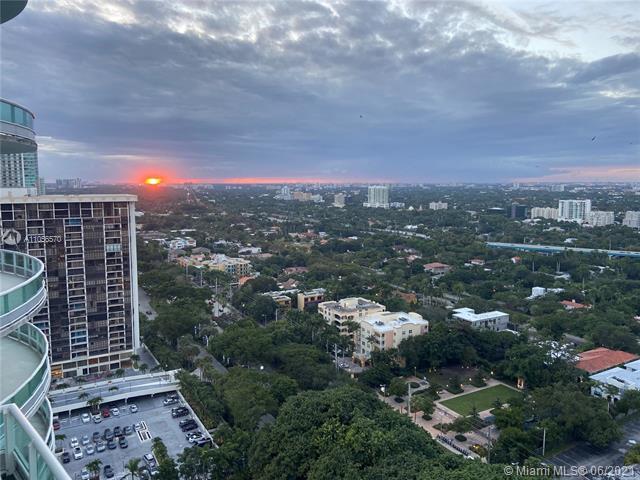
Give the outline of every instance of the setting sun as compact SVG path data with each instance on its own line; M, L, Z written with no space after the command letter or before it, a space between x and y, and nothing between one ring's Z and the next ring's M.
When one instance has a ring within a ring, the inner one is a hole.
M146 178L144 182L147 185L154 185L152 186L159 185L161 182L162 184L162 179L158 177L148 177L150 178Z

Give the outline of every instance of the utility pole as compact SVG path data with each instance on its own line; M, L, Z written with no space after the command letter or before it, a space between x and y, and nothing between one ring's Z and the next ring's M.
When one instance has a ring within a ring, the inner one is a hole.
M408 389L408 414L411 419L411 406L412 392L412 388L410 383L409 382Z
M490 424L488 432L487 455L487 463L490 464L491 462L491 433L492 427Z
M542 453L543 458L545 454L546 440L546 428L544 428L543 431L543 436Z

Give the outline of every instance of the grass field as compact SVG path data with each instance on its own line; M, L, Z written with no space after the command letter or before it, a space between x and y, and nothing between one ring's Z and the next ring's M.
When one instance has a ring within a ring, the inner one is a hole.
M441 402L441 404L462 415L467 415L471 413L474 403L478 412L493 408L493 402L498 398L504 403L508 403L510 399L519 397L521 393L503 385L498 385L468 394L461 395Z

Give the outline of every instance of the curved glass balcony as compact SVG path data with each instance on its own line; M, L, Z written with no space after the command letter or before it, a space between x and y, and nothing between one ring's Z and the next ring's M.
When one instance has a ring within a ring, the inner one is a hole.
M0 150L4 153L9 153L13 154L34 152L37 148L36 137L33 128L34 114L27 109L13 102L4 99L0 99Z
M16 328L32 319L40 310L46 299L46 292L44 282L44 266L41 261L31 256L17 252L5 250L0 250L0 337L6 335Z

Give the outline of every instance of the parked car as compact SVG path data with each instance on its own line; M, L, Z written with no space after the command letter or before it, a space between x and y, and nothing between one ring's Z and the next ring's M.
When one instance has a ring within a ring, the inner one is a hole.
M75 460L78 460L83 458L83 453L80 447L74 447L73 450L73 456Z
M178 403L178 401L179 401L177 397L168 397L163 400L163 405L166 406Z
M95 453L95 449L93 445L91 444L90 444L86 446L86 454L88 455L92 455Z
M187 434L187 439L189 442L190 443L195 443L204 437L201 432L197 432L194 434Z
M110 410L108 408L104 408L102 411L102 416L103 418L107 418L110 417Z
M104 466L103 472L105 477L107 478L111 478L114 476L114 472L112 467L108 464Z
M82 423L89 423L91 420L91 415L90 417L89 413L82 413L81 418Z
M144 462L149 466L156 466L157 463L155 458L153 454L152 453L148 453L143 456L143 458Z
M179 407L172 409L171 413L173 418L176 418L189 415L189 410L185 407Z
M128 442L126 438L124 437L120 437L119 440L119 444L120 448L124 448L123 449L128 447Z
M116 407L114 407L110 409L110 412L112 416L119 416L120 414L120 412L118 408Z
M92 441L95 442L99 441L101 437L101 433L97 431L94 431L92 437Z
M113 439L109 441L108 440L107 447L108 449L112 450L117 448L117 443Z
M187 424L181 427L181 429L184 433L185 432L199 428L195 422L191 424Z
M66 451L62 453L62 462L65 464L70 462L71 461L71 457L69 453L69 452Z
M93 415L93 421L96 425L97 424L102 422L102 416L99 414L95 414L97 415Z
M101 441L97 441L96 444L96 452L100 453L101 452L105 451L106 447L105 442Z
M142 422L137 422L134 426L134 430L137 431L139 431L143 429L144 427Z
M109 441L113 439L114 437L114 435L111 429L110 428L106 428L104 432L104 440Z
M132 403L129 407L131 413L136 413L138 412L138 408L137 405L133 404Z
M79 442L77 438L78 437L71 437L70 442L70 444L71 448L75 448L79 446Z
M88 445L90 441L89 436L87 435L83 435L81 439L81 442L83 446Z
M130 435L133 433L133 429L131 425L126 425L123 429L123 434L126 435Z
M179 426L181 427L184 425L191 423L195 423L195 420L191 418L186 418L188 419L184 419L179 422Z
M57 420L53 420L52 424L53 426L53 430L56 431L60 429L61 427L60 422Z
M80 473L80 476L81 480L90 480L90 476L89 472L87 468L83 468Z
M118 437L122 434L122 430L120 426L116 426L115 428L114 426L113 432L114 436Z

